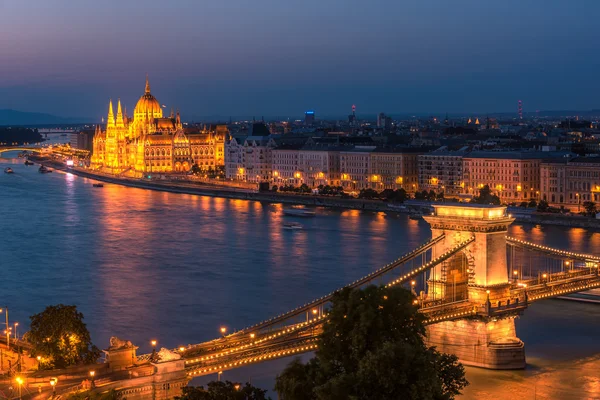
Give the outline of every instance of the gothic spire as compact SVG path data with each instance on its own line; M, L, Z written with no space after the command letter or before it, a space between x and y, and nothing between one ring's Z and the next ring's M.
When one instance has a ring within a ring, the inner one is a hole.
M121 104L120 99L118 99L118 108L116 120L116 125L122 127L124 126L123 116Z
M150 94L150 85L149 83L148 74L146 74L145 92L145 94Z
M110 99L109 102L109 109L107 119L107 125L114 125L115 122L114 117L113 107L112 103L112 99Z

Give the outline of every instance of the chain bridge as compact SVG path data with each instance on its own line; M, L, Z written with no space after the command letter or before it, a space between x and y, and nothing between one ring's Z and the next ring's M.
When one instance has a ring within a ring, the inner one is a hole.
M399 258L343 287L356 288L375 283L385 282L387 286L401 285L411 289L416 294L415 304L428 318L428 340L443 350L456 353L452 345L467 347L472 354L463 350L459 356L464 363L492 368L523 368L525 361L523 343L517 339L513 319L522 313L531 302L599 287L598 265L600 257L547 247L506 236L507 226L514 221L503 206L434 206L434 214L424 217L432 226L432 239ZM327 308L333 297L333 292L277 316L209 341L175 349L183 358L187 374L191 377L215 373L245 365L316 350L317 338L327 318ZM148 354L138 357L139 361L150 360L153 355ZM510 355L508 360L503 359L502 352Z
M517 336L514 319L523 314L532 302L600 287L598 268L600 257L539 245L507 236L507 228L514 220L507 212L504 206L460 205L434 205L434 213L423 218L431 225L432 238L410 252L345 286L350 289L372 284L399 285L411 289L415 295L414 305L427 317L427 342L441 351L456 354L464 364L493 369L516 369L525 367L525 345ZM335 291L272 318L212 340L175 349L180 381L284 357L315 351L318 346L317 338L328 318L327 311ZM121 367L129 365L160 364L156 353L135 356L135 347L127 352L128 362L116 353L107 352L107 363L117 363Z

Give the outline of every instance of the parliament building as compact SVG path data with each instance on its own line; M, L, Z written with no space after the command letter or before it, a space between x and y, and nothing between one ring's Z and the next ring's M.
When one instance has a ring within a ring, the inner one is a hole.
M201 170L210 171L224 166L224 144L229 135L227 125L218 125L194 130L183 127L179 112L173 113L168 117L163 117L163 110L157 99L151 94L149 81L146 76L145 92L136 104L132 118L128 117L122 108L120 100L118 100L116 118L113 109L113 104L110 100L105 130L98 125L94 134L91 167L109 173L139 176L150 173L188 172L195 163Z

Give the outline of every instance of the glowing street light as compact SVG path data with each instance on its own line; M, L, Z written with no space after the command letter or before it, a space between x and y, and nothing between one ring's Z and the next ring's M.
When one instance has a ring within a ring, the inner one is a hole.
M55 396L55 394L57 382L58 381L57 378L51 378L50 381L50 386L51 384L53 394L52 395L53 399Z
M16 378L16 383L18 384L19 392L19 399L23 398L22 397L22 386L24 382L24 380L19 376L17 377Z
M179 351L182 352L184 352L185 349L182 345L180 348L179 346Z
M239 391L241 387L240 384L235 384L234 387L236 391Z
M91 378L91 388L94 388L95 386L95 380L94 382L95 374L95 370L91 370L90 372L89 370L89 374Z
M220 329L221 334L224 336L226 334L227 330L227 328L223 326Z
M218 373L218 382L222 381L221 380L221 376L223 373L224 372L220 371Z

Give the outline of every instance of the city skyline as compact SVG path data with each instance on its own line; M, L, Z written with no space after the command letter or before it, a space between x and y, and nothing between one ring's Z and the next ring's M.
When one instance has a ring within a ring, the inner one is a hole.
M599 4L581 1L575 6L557 1L522 4L512 1L491 5L468 1L449 4L440 1L412 4L343 2L332 0L324 4L312 1L289 5L265 0L259 6L240 0L222 4L212 0L201 4L181 0L176 7L164 7L157 1L146 2L142 11L136 4L111 1L99 3L40 2L28 3L6 0L0 3L0 12L9 17L0 29L0 49L7 59L0 68L0 108L49 113L67 117L102 117L108 98L133 106L137 89L148 72L154 84L154 90L168 108L176 107L189 117L243 115L301 115L306 109L314 109L317 116L345 115L355 103L359 113L479 113L516 111L516 100L523 100L524 111L566 109L598 109L594 94L600 87L593 78L598 56L588 50L598 36L592 22ZM585 62L572 62L579 53Z

